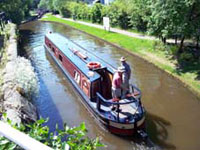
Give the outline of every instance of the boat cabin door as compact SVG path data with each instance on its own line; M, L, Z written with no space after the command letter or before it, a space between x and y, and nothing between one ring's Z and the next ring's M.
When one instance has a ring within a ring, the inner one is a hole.
M111 89L112 85L113 74L109 71L108 72L107 68L104 68L96 70L100 75L101 76L100 87L100 94L106 99L112 99L112 93Z

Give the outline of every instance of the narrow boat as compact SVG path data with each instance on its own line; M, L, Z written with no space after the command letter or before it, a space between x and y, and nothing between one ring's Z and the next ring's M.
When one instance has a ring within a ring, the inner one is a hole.
M133 85L130 85L130 93L123 99L117 101L112 98L112 92L111 90L113 74L114 74L115 68L103 60L74 42L63 36L59 34L51 32L45 35L45 43L44 45L46 50L61 69L66 76L72 84L81 97L82 98L82 102L90 113L103 125L112 133L122 135L130 136L136 133L144 131L145 127L145 110L141 102L141 91ZM118 109L113 109L114 105Z

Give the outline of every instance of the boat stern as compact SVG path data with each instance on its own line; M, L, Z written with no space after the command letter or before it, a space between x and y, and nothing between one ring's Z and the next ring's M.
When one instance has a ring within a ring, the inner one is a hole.
M143 118L138 121L136 121L132 123L121 123L110 121L109 122L108 128L111 133L124 136L133 136L136 132L137 134L137 130L145 130L145 115Z

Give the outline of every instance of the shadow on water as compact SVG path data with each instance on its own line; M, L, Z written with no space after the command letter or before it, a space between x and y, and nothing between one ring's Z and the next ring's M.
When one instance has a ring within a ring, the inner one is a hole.
M21 56L28 58L26 57L28 57L27 53L26 48L27 47L29 42L30 42L30 38L32 34L33 35L35 33L30 30L20 30L19 33L18 48L18 55ZM27 36L24 36L25 35Z
M48 118L48 122L44 125L48 125L50 129L50 133L51 132L55 131L56 127L55 125L58 124L58 128L61 129L63 128L63 122L60 114L58 110L57 109L56 105L55 105L46 85L42 78L39 76L38 76L40 83L40 88L44 91L46 92L41 95L45 96L45 99L42 101L37 101L36 100L35 105L40 106L40 107L36 107L40 110L38 110L40 115L44 118ZM44 106L45 105L47 100L48 100L48 107L45 107L41 108L41 106ZM46 109L48 110L43 110L41 109ZM48 108L51 108L49 111ZM50 117L52 116L53 118Z
M147 132L151 140L155 143L160 147L167 149L176 149L176 147L172 144L166 142L168 137L168 132L167 127L168 129L171 125L170 122L160 117L155 115L148 112L147 112L146 116L146 120Z
M39 96L42 97L43 97L43 99L39 98L41 100L39 101L34 101L34 105L36 105L38 113L40 114L40 117L47 118L48 118L48 122L43 125L48 125L50 129L50 133L51 132L55 131L56 125L57 123L58 125L58 126L61 130L63 127L63 123L62 118L52 98L47 86L46 85L40 72L40 68L38 68L36 63L33 61L31 61L32 64L35 69L35 71L39 80L39 87L40 85ZM20 56L26 57L26 58L30 56L26 48L28 42L29 43L31 39L31 37L32 35L37 34L29 30L20 30L20 38L18 52ZM46 106L46 101L48 101L48 106ZM50 117L53 116L53 118ZM31 60L30 58L29 60ZM45 109L47 110L44 110ZM49 109L51 110L48 110Z
M168 132L167 127L168 129L171 125L170 122L160 117L155 115L148 112L147 111L146 118L146 130L149 137L145 140L143 139L138 135L136 135L132 137L128 137L118 136L124 140L130 141L134 142L134 145L137 150L143 149L148 150L153 150L166 149L175 150L176 148L176 146L172 144L166 142L168 137ZM155 142L156 144L156 145L154 144Z

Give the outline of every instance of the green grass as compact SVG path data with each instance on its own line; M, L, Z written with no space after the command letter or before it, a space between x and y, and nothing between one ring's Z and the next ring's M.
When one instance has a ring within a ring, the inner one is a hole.
M50 14L47 14L40 20L45 21L49 21L63 23L90 34L115 44L132 52L140 57L144 58L145 59L154 64L160 68L166 71L170 74L173 75L179 79L200 97L200 81L195 79L197 76L197 71L182 73L178 73L176 67L177 61L175 60L170 60L168 55L165 52L167 51L162 51L154 49L155 47L154 48L155 41L150 40L146 40L135 38L120 34L111 32L108 32L104 30L93 27L91 27L74 22L65 20L60 18L58 18Z
M135 29L128 29L125 31L127 31L138 34L143 35L148 35L144 33L146 32L142 32ZM75 20L77 21L81 21L89 23L92 23L92 21L91 20L77 19ZM112 28L116 28L121 30L125 30L126 29L123 29L119 26L113 26L111 25ZM103 23L93 23L94 24L99 25L103 25ZM74 18L69 18L72 19Z

